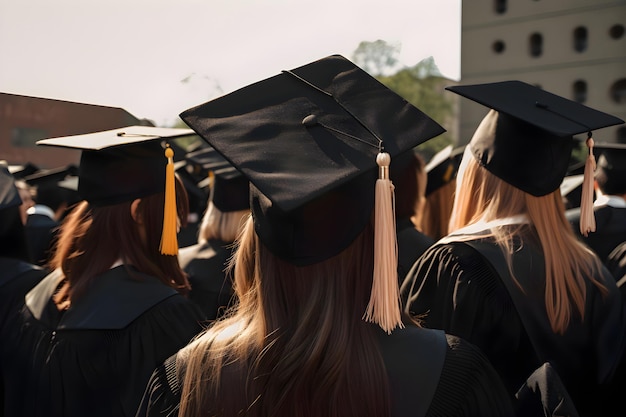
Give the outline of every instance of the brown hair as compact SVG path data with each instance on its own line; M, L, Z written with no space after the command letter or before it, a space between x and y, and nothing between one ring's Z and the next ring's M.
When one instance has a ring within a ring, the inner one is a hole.
M421 221L422 231L427 235L436 240L440 239L448 234L448 224L451 217L456 184L456 180L452 179L451 181L443 185L431 193L426 197Z
M538 239L542 247L545 260L545 303L552 330L556 333L562 334L568 327L572 314L573 307L583 318L586 298L586 279L591 281L606 295L608 289L596 278L601 267L600 261L591 250L579 241L573 232L565 216L565 210L559 189L545 196L537 197L520 190L503 181L478 164L473 155L465 153L459 172L456 198L454 202L453 216L450 222L450 230L454 231L468 225L481 221L490 221L523 214L527 217L529 224L501 227L493 227L487 236L493 236L506 255L510 265L514 250L513 237L518 236L523 240Z
M131 215L131 201L105 207L92 207L85 201L78 204L64 220L49 267L53 269L61 268L65 277L65 283L55 297L55 301L60 308L66 308L74 297L80 297L93 279L110 268L119 259L125 264L134 266L140 272L157 277L164 283L186 295L190 287L185 274L180 268L177 256L161 255L159 248L163 221L164 193L158 193L140 199L137 209L137 214L143 225L138 224ZM177 208L179 219L186 219L188 210L187 195L183 185L177 177L176 186ZM145 233L145 241L141 236L141 228Z
M309 266L297 267L274 256L259 240L250 218L239 240L234 265L235 288L239 301L229 316L218 322L180 353L188 359L182 392L180 416L223 415L270 416L390 416L389 390L383 361L375 340L380 329L361 320L370 295L373 266L373 234L371 225L345 250L331 259Z

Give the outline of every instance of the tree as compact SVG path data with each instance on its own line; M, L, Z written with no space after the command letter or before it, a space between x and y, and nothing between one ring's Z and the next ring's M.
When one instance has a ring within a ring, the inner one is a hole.
M373 76L381 76L396 68L398 63L397 55L400 51L400 45L392 45L382 40L378 40L374 42L362 41L353 54L352 61L361 68Z
M447 132L420 145L417 149L427 159L446 146L455 142L449 132L455 122L454 115L454 97L444 94L444 87L451 82L441 75L432 57L428 57L412 67L403 68L394 74L387 76L375 76L379 81L414 105L445 128Z

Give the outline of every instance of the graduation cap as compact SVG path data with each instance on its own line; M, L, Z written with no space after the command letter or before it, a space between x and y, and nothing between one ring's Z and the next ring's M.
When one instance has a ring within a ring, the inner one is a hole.
M37 145L56 146L81 150L78 189L79 196L94 206L104 206L117 204L165 191L166 197L164 228L164 239L162 243L162 253L172 255L177 253L176 236L176 213L173 152L169 145L161 143L167 140L194 134L191 129L162 128L147 126L130 126L121 128L87 134L45 139L37 141Z
M502 180L523 191L537 197L546 195L558 189L568 169L574 143L573 136L582 133L588 133L587 145L592 149L591 131L601 128L624 123L621 119L551 93L521 81L506 81L484 84L446 87L446 89L483 105L491 109L479 125L468 145L480 165ZM581 233L585 235L594 230L592 166L595 162L591 150L588 165L581 201Z
M0 167L0 211L21 205L22 201L19 195L19 192L15 185L15 177L11 173L8 168L2 164Z
M231 212L249 209L250 205L249 198L249 181L217 151L213 147L208 147L189 154L188 159L209 173L206 179L210 179L210 201L222 212Z
M426 196L431 194L456 178L456 173L459 165L458 165L457 160L453 154L454 149L452 145L448 145L440 151L435 154L427 164L425 169L427 173Z
M16 178L21 179L25 177L33 174L39 171L41 169L34 164L29 162L23 165L10 165L8 168L9 172Z
M482 166L506 182L534 196L546 195L558 188L569 167L571 152L574 145L573 135L590 132L603 127L624 123L621 119L548 92L529 84L519 81L505 81L486 84L447 87L446 89L492 109L475 132L470 144L473 154Z
M626 193L626 144L610 143L600 143L596 142L595 149L599 151L597 163L596 179L603 193L609 195L620 195Z
M443 128L411 104L341 55L333 55L263 80L181 113L180 117L245 176L251 183L251 208L255 222L255 230L261 241L277 256L297 266L313 264L335 256L350 245L371 219L376 183L387 180L389 160L431 138L445 132ZM387 233L395 242L395 226L388 229L375 226L375 234ZM394 321L392 325L381 324L381 314L375 321L388 331L399 323ZM377 169L384 179L376 180ZM376 162L380 154L381 168ZM378 282L375 276L373 293ZM397 287L397 277L392 277Z

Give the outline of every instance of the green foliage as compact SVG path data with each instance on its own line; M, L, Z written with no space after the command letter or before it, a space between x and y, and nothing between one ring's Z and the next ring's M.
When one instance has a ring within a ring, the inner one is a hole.
M441 76L432 58L428 58L411 67L404 68L392 75L376 77L379 81L414 105L449 131L454 120L454 101L444 93L444 87L449 84L449 80ZM427 160L440 150L449 145L455 143L449 132L436 137L417 147L417 149Z
M352 56L352 61L357 65L368 73L374 76L379 76L389 72L397 65L398 61L397 56L400 50L399 45L391 45L381 39L374 42L369 42L365 41L361 42L355 51Z

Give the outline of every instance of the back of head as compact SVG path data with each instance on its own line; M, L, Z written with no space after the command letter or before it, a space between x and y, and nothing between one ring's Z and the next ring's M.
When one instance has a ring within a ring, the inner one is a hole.
M258 389L265 394L250 412L257 415L388 415L388 397L384 393L384 368L374 341L377 328L360 319L365 316L376 263L371 239L382 230L372 229L372 218L376 199L377 169L388 182L388 165L378 168L377 158L383 149L392 160L422 142L443 132L442 127L342 56L331 56L250 85L225 96L183 112L180 117L250 181L250 207L253 219L237 252L235 277L237 293L244 298L238 310L217 329L244 322L256 338L235 334L225 340L251 347L261 355L238 359L259 366L252 368L252 377L260 376ZM228 390L232 387L223 380L212 380L212 388ZM211 350L200 353L199 361L215 362ZM244 310L249 304L257 305L254 315ZM208 338L212 342L219 338L213 329ZM247 399L241 398L238 407L247 407ZM397 276L390 278L397 287ZM251 241L257 242L250 252Z
M29 260L28 249L26 245L26 239L20 212L20 206L22 202L17 188L15 185L15 179L5 166L0 164L0 257L19 259L25 261Z
M84 201L64 222L53 260L53 267L62 268L72 287L76 290L120 259L127 264L132 264L143 272L159 277L164 283L181 288L189 287L184 274L178 266L176 234L178 222L185 223L188 211L188 202L185 188L174 173L173 152L167 143L167 139L193 134L190 129L172 129L141 126L131 126L123 128L87 134L41 140L38 145L67 147L81 150L81 157L78 173L78 193ZM131 208L136 203L137 208L134 214Z
M626 196L626 144L596 143L595 147L600 153L598 157L597 166L595 177L601 192L606 195L622 196Z

